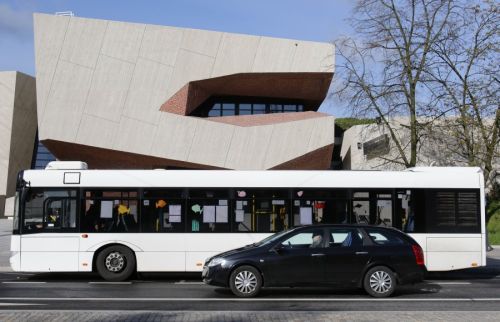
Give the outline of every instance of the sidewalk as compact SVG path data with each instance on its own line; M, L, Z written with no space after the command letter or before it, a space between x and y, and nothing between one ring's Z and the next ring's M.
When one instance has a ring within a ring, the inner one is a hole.
M127 312L105 311L93 311L89 312L75 311L61 311L57 312L37 311L14 311L0 311L0 320L16 322L43 321L43 320L56 322L63 321L139 321L144 322L155 321L188 321L192 322L203 321L249 321L253 322L262 321L278 322L298 321L404 321L498 321L498 312L483 312L479 311L469 312L446 311L438 312L419 311L415 312L410 311L368 312L309 312L299 311L271 312L267 311L261 312L228 311L224 312L203 311L191 312L182 311L172 312L160 312L138 311Z
M9 271L11 270L9 262L10 254L10 245L13 221L14 220L8 219L0 219L0 271Z

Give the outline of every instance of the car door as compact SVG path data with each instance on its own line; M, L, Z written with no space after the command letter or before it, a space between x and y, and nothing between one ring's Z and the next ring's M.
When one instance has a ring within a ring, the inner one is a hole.
M310 228L312 229L301 230L286 236L272 248L263 266L266 284L269 285L311 285L324 282L324 258L325 256L324 229L320 228ZM321 243L317 244L313 244L313 236L321 233Z
M325 249L325 280L330 284L351 284L355 283L359 280L364 269L370 259L370 252L367 248L363 246L363 236L359 230L355 228L335 227L327 228L327 234L328 242Z

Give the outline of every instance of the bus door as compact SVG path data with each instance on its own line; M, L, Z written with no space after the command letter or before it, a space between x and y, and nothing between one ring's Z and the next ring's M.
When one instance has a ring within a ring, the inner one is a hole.
M387 227L393 227L394 224L392 206L392 192L385 190L378 190L376 191L357 191L353 193L352 210L353 217L352 222L358 224L371 225L375 225Z
M79 239L77 233L77 202L75 190L57 191L32 188L26 197L21 236L21 270L26 271L78 271L78 259Z

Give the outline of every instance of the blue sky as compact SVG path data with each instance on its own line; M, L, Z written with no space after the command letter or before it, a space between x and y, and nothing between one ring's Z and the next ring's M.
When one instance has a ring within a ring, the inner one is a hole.
M53 0L38 1L28 0L0 0L0 71L15 70L35 76L32 16L32 12L54 13L58 11L73 11L76 16L103 19L194 28L305 40L330 42L342 35L352 35L352 30L347 21L354 4L354 0L181 0L152 0L148 1L116 0L89 0L85 1Z

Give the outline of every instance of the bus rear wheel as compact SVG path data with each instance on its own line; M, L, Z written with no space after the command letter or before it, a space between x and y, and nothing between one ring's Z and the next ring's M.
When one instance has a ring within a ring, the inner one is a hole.
M135 272L136 262L133 252L127 247L119 245L115 245L104 248L97 256L96 263L97 271L102 278L108 281L112 281L114 282L127 280Z

